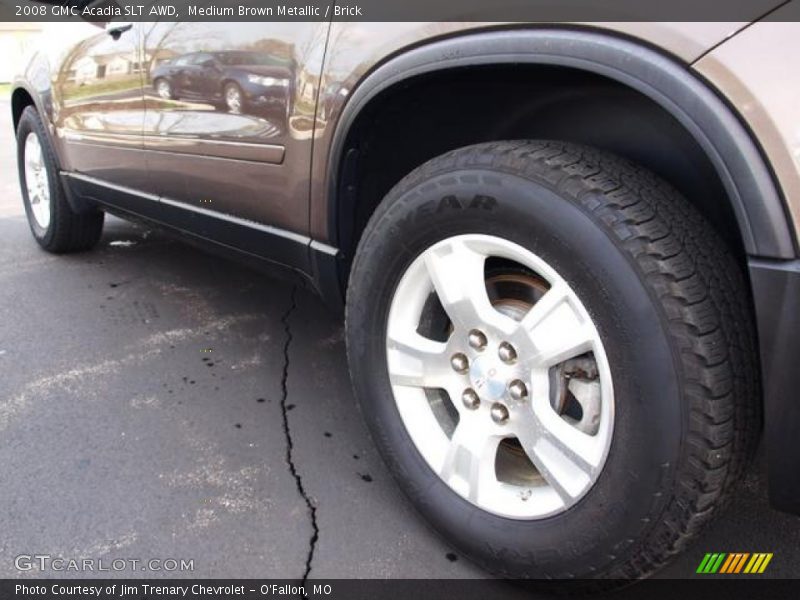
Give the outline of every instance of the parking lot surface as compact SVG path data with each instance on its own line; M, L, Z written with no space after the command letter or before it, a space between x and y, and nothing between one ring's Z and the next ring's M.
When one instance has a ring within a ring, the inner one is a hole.
M120 571L103 576L266 578L390 578L481 578L487 576L434 534L417 515L388 476L367 435L349 385L341 324L314 296L146 228L108 217L102 241L93 253L52 257L38 248L28 230L17 184L15 149L8 100L0 100L0 465L0 578L39 575L36 571L18 571L13 560L20 554L47 554L69 558L192 559L194 571L181 573ZM726 513L683 555L658 576L691 577L705 552L774 552L766 577L792 577L800 572L800 519L770 510L766 500L763 460L757 460ZM48 572L45 576L84 576L88 573Z

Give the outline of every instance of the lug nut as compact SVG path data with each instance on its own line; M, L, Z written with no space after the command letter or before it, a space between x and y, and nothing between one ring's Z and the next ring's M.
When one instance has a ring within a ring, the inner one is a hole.
M498 350L498 354L501 360L507 364L511 364L515 362L517 358L517 353L513 346L507 342L502 342L499 346Z
M521 380L517 379L509 382L508 388L510 395L514 400L520 401L525 399L528 395L528 390L525 384Z
M468 370L469 366L469 362L466 356L462 353L457 353L452 356L451 361L451 365L454 370L459 373L464 373Z
M469 332L468 341L470 346L475 349L481 351L484 349L487 344L487 339L485 334L479 330L474 329Z
M496 424L501 425L506 424L509 418L509 412L506 406L500 403L496 403L492 405L490 413L492 419Z
M466 388L462 394L462 401L465 407L471 410L477 409L480 405L480 399L477 393L471 388Z

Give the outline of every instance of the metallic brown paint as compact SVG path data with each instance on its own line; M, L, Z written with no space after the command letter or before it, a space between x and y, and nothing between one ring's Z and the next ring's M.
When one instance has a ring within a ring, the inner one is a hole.
M490 29L532 27L536 25L477 23L137 23L117 39L89 24L59 24L70 40L32 61L23 77L27 88L46 105L63 169L192 205L203 204L223 213L303 234L322 243L330 243L328 224L328 188L330 148L343 109L353 91L375 67L406 49L434 40ZM291 81L286 101L262 107L252 106L235 113L204 95L163 99L155 91L151 74L160 64L203 52L217 53L256 52L259 62L281 64ZM743 23L636 23L569 24L569 26L610 32L654 44L688 64L747 24ZM51 73L46 84L33 74L43 68Z

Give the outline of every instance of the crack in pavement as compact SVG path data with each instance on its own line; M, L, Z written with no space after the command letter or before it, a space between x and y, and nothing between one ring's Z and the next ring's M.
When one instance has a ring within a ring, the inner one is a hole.
M280 407L282 416L283 428L286 441L286 450L285 459L290 472L295 481L297 489L306 504L311 522L312 532L309 544L309 550L302 579L303 587L306 583L312 567L312 562L316 545L319 537L319 529L317 521L316 506L305 489L302 478L295 465L293 456L294 444L289 424L287 404L288 394L288 378L290 362L289 351L293 337L289 321L297 307L296 296L297 287L293 286L291 292L291 304L282 317L280 322L284 325L285 338L283 352L284 358L281 382L281 394Z

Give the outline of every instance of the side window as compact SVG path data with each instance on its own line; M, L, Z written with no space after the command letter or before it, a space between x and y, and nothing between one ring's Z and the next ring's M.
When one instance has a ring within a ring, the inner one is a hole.
M185 56L175 60L173 64L176 66L186 66L190 61L190 57L186 56Z

